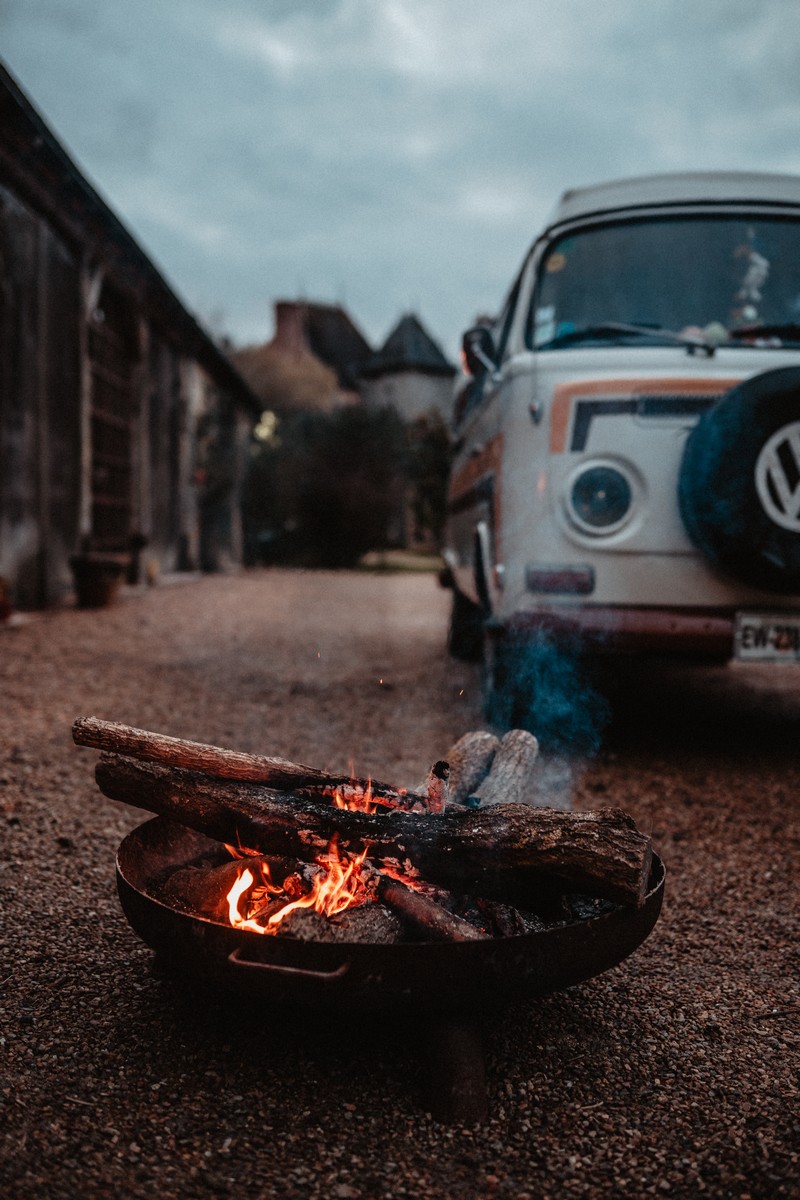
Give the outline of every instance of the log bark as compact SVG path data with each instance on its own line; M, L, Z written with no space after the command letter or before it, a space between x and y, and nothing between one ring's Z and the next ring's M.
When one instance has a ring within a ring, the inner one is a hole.
M538 755L538 741L530 732L520 729L511 729L502 739L494 755L490 771L474 792L482 805L525 802L530 800L535 786L534 766Z
M467 921L444 908L429 897L408 887L396 880L383 876L379 882L378 893L383 901L418 930L436 941L455 941L484 940L488 935L481 932Z
M75 744L146 761L201 772L213 778L257 782L279 789L315 788L319 790L340 789L347 800L370 789L375 800L385 805L411 809L415 804L424 806L426 798L388 784L331 773L279 758L257 755L181 739L89 716L76 719L71 728Z
M99 790L112 799L170 817L214 839L265 853L312 859L324 850L335 832L343 845L368 842L372 859L408 860L428 880L503 899L511 883L526 885L543 877L562 890L606 898L624 904L641 904L646 891L652 855L650 839L638 831L632 819L620 810L607 809L594 812L568 812L519 804L501 804L475 809L449 808L437 816L392 810L374 814L339 809L298 793L284 793L259 784L212 779L197 773L102 753L95 768Z
M463 804L467 797L471 796L488 774L496 752L500 744L499 739L489 731L470 731L459 739L444 756L450 767L449 788L449 799L451 803Z

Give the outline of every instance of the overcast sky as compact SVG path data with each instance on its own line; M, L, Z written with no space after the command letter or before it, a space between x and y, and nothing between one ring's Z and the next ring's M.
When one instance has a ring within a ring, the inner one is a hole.
M272 302L279 296L343 303L372 344L379 344L404 312L414 309L450 356L475 313L496 310L522 256L564 188L626 175L701 167L800 173L800 2L796 0L451 0L0 0L0 55L77 162L201 321L241 343L266 340L272 333Z

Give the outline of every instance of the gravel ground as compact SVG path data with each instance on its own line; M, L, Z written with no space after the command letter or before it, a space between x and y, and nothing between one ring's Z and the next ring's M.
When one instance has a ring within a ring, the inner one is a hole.
M265 571L128 593L112 609L44 614L0 633L0 820L2 824L2 1150L0 1190L6 1199L104 1197L393 1198L737 1197L800 1197L798 826L800 696L794 671L638 672L617 680L616 717L600 752L589 761L542 758L542 797L586 808L611 803L627 808L654 840L669 869L664 913L649 940L618 968L568 991L511 1008L485 1028L492 1119L474 1129L439 1125L423 1110L417 1028L413 1023L275 1016L162 978L120 911L112 871L116 846L143 815L103 799L93 783L94 752L73 748L69 730L74 717L92 714L186 737L413 784L462 732L480 725L476 668L447 662L443 649L448 599L430 576Z

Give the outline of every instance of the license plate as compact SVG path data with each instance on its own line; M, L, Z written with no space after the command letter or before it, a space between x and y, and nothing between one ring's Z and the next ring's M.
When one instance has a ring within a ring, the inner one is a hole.
M783 661L800 662L800 615L762 614L738 613L736 619L734 645L734 658L743 661Z

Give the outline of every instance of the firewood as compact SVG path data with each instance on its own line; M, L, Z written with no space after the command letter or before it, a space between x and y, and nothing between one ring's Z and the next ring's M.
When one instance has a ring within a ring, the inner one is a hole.
M383 876L379 882L378 893L383 901L428 937L438 941L463 941L484 939L487 935L462 918L450 912L427 895L409 888L399 881Z
M574 919L573 914L561 895L554 895L545 898L547 902L540 906L541 911L532 911L479 896L476 902L478 908L490 925L496 937L504 937L542 932L553 926L566 923ZM614 907L610 902L600 901L598 903L608 903L610 907Z
M520 935L531 932L521 912L513 906L496 901L478 898L477 903L478 907L490 923L495 935L503 937ZM546 928L541 921L541 929Z
M451 803L463 804L467 797L472 795L488 774L500 742L498 738L488 731L477 730L466 733L453 745L445 756L450 768L449 787L449 799Z
M266 869L269 878L276 887L288 888L288 898L292 898L310 889L313 873L310 865L294 858L259 855L243 858L231 858L218 865L204 867L189 865L174 871L155 888L156 898L174 907L216 920L227 920L227 895L245 867L258 876ZM300 886L293 886L296 878ZM287 896L283 896L283 903L287 903Z
M409 860L426 879L502 900L508 885L544 878L563 891L602 897L625 904L641 904L646 891L652 855L650 838L638 831L633 820L622 811L570 812L521 804L498 804L469 810L454 805L437 815L391 810L374 814L337 808L297 792L288 794L254 783L214 779L185 770L102 753L95 768L99 789L110 798L172 818L216 840L274 854L312 859L325 849L333 834L338 834L342 845L369 842L371 859Z
M151 889L157 899L174 908L212 919L223 917L227 894L236 881L241 870L240 861L231 859L221 865L205 869L194 866L188 866L177 869Z
M340 790L346 799L370 791L375 801L388 806L410 808L416 803L424 808L424 797L411 795L404 789L375 781L330 773L279 758L256 755L181 739L89 716L76 719L72 728L73 741L78 745L120 754L141 760L198 771L214 778L264 783L275 788L316 788L320 790Z
M483 805L526 802L531 800L534 787L534 765L538 755L538 741L530 732L520 729L512 729L503 737L495 753L489 773L474 793Z
M425 806L427 811L431 813L443 813L448 794L449 776L450 772L449 763L443 760L439 760L432 767L427 778L424 793L426 802Z
M278 924L275 930L276 936L311 942L346 943L393 944L402 939L403 925L397 914L383 904L371 902L354 908L350 908L332 917L326 917L311 909L295 909Z

